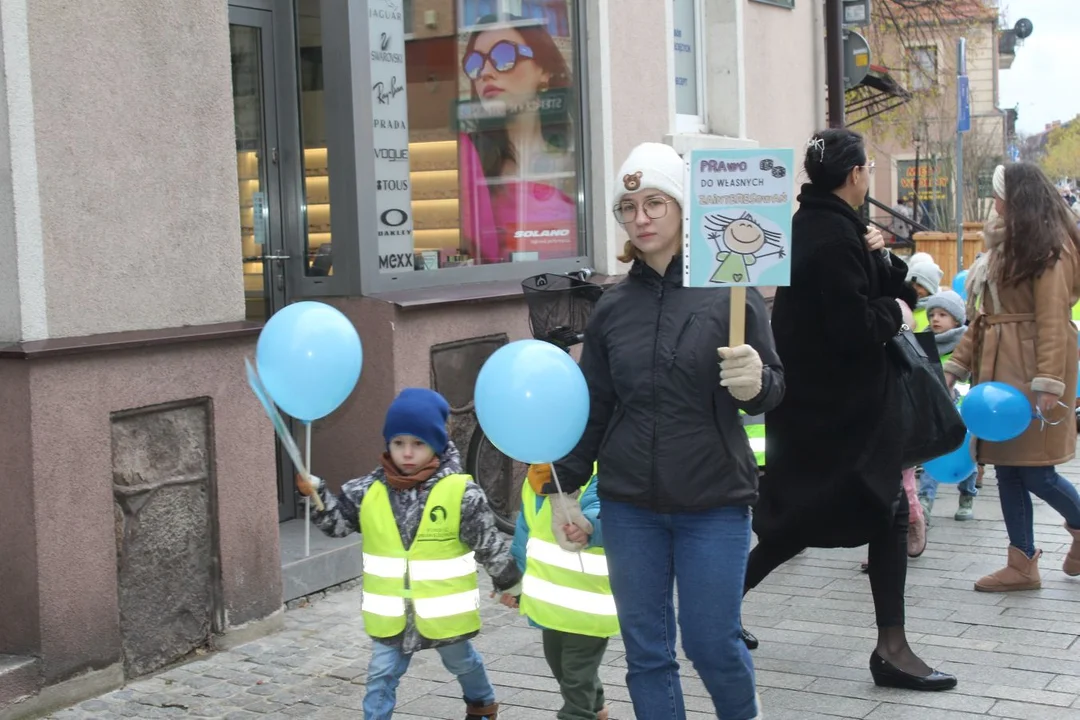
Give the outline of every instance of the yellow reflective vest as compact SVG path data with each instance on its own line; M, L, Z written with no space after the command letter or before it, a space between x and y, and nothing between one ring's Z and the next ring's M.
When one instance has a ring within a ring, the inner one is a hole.
M376 638L394 637L406 629L406 601L412 602L417 630L425 639L440 640L469 634L480 630L479 594L474 553L460 539L461 505L469 475L455 474L440 479L431 489L416 536L410 548L404 548L384 482L373 482L362 500L359 515L363 544L362 613L367 633Z
M912 312L914 325L913 332L924 332L929 326L929 322L926 309L916 307Z
M547 498L537 510L537 497L527 481L522 490L522 509L529 532L526 553L526 565L520 602L521 612L543 628L594 637L610 637L620 633L615 605L609 582L606 558L602 548L588 548L576 553L566 551L560 547L552 530L552 507ZM586 483L579 495L579 502L588 487Z

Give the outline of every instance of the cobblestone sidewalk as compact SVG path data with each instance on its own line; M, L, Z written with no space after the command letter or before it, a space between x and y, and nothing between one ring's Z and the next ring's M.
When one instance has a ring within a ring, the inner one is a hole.
M743 621L762 641L753 656L767 720L822 720L840 718L875 720L969 720L992 717L1026 720L1080 720L1080 579L1067 578L1059 569L1070 540L1055 512L1037 502L1037 538L1043 550L1043 590L1002 595L974 593L972 581L1002 564L1007 543L992 475L988 473L986 486L975 504L976 521L955 523L956 491L944 486L938 498L928 551L910 565L908 580L908 627L912 643L931 664L959 675L960 687L952 692L929 694L877 689L866 670L875 635L873 609L866 577L858 569L865 552L811 550L790 562L747 598ZM288 611L286 631L250 644L193 661L49 717L61 720L185 717L280 720L298 718L355 720L359 718L370 642L361 629L358 589L352 588ZM560 703L556 687L543 660L540 635L509 610L489 603L484 609L485 629L475 643L484 655L504 709L502 720L552 719ZM433 651L418 654L401 686L396 719L463 718L459 689ZM614 639L602 670L614 719L634 718L624 682L625 664L622 643ZM687 664L682 664L689 718L714 718L706 691ZM1080 478L1080 463L1063 469L1074 483Z

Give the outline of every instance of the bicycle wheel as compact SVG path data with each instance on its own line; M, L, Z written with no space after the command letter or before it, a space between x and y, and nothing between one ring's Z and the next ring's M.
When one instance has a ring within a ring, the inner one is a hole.
M512 459L497 449L486 436L481 427L477 425L469 444L466 463L466 470L483 489L494 513L497 527L505 533L513 534L521 502L521 490L529 465Z

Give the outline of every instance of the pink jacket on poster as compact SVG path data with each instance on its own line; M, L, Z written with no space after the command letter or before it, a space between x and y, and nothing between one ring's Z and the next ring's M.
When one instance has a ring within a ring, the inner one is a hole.
M462 247L468 250L478 264L510 261L512 252L536 252L540 260L577 256L577 203L559 189L550 184L506 178L489 179L484 175L479 155L468 135L459 134L459 173L460 223L462 234Z

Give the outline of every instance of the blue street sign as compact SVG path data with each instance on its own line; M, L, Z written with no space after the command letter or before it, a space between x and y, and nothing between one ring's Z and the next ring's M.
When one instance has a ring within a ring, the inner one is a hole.
M957 132L961 133L970 131L971 127L970 93L969 90L969 79L967 75L960 75L958 78L958 107Z
M1020 159L1020 150L1018 146L1014 144L1011 144L1008 149L1009 154L1010 158L1013 162L1018 162Z

